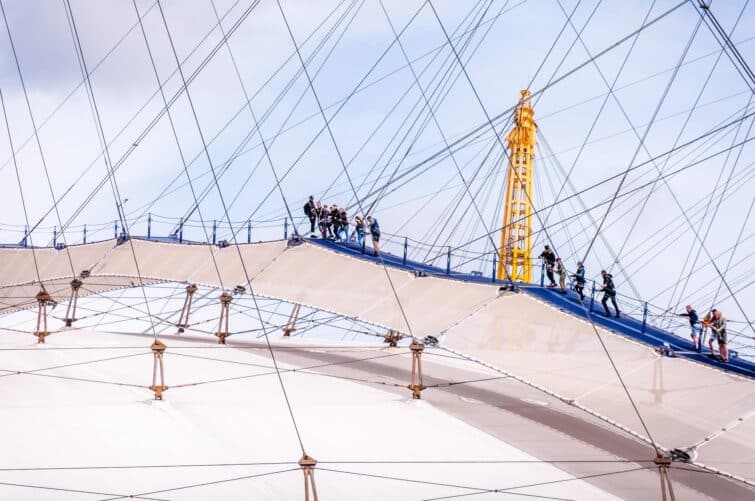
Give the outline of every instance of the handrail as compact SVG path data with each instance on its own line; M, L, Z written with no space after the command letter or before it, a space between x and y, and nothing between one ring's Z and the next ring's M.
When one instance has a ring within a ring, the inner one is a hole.
M382 248L395 246L405 264L412 253L431 250L438 254L423 261L427 265L437 264L449 274L467 273L473 276L489 276L494 279L499 252L487 252L422 242L405 235L383 232ZM184 219L150 213L144 218L135 218L129 221L129 227L133 230L144 225L146 238L164 241L216 243L223 240L229 240L229 222L221 220L205 220L203 225L199 219ZM42 234L51 236L47 246L56 247L63 245L64 236L68 237L67 243L72 246L71 235L75 231L81 235L82 244L111 228L116 239L123 230L117 222L72 225L62 234L57 232L57 226L37 227L29 234L25 225L12 225L0 223L0 237L6 233L20 237L14 241L0 245L4 247L15 246L25 247L29 245L29 237ZM268 241L289 237L293 232L286 217L268 219L231 221L230 225L239 242ZM643 299L617 292L617 298L624 313L630 315L642 315L644 323L661 328L660 321L667 323L666 329L683 328L686 321L664 308ZM593 305L601 287L596 280L591 279L586 282L585 291ZM153 226L179 227L179 232L160 236ZM545 268L540 258L529 258L533 267L540 261L538 283L543 284ZM196 238L185 233L201 228L207 231ZM258 239L261 229L267 238ZM474 263L478 269L469 269ZM573 271L567 269L567 274L572 275ZM730 329L733 335L738 335L734 330Z

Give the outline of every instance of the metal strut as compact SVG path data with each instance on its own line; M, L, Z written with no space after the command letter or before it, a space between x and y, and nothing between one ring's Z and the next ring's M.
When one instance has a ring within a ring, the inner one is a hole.
M38 339L38 343L45 343L45 338L51 333L48 331L47 318L47 308L48 304L54 307L57 303L43 287L35 296L38 304L38 310L36 330L35 334Z
M151 346L151 349L154 355L153 370L152 385L148 388L155 392L155 400L162 400L162 395L169 387L165 385L163 359L163 355L167 347L165 344L155 339ZM157 381L158 370L159 366L159 385Z
M68 304L64 321L66 327L71 327L73 322L77 320L75 319L76 312L77 302L79 294L79 290L83 284L82 280L75 278L70 282L71 290L71 295Z
M397 331L390 329L384 336L384 342L389 344L391 348L397 347L397 344L401 337Z
M232 295L226 292L223 292L220 297L221 309L221 313L220 313L218 330L215 334L219 339L218 344L226 344L225 340L229 333L229 309L232 299Z
M315 459L304 453L302 457L298 462L304 474L304 483L305 501L310 501L310 486L311 484L312 501L318 501L318 496L315 483L314 474L314 469L317 463Z
M672 457L657 455L653 462L658 466L660 479L661 489L662 501L675 501L675 496L671 482L668 474L668 470L672 462Z
M413 341L410 346L410 349L412 353L412 362L411 383L407 386L412 392L413 399L421 399L421 391L426 388L423 384L422 368L421 361L421 355L424 348L424 344Z
M300 304L297 303L292 310L286 325L283 328L283 337L289 337L292 332L296 331L295 325L298 318L299 313L300 309Z
M178 329L178 333L182 333L186 330L184 329L189 327L189 315L191 307L193 294L197 291L198 288L196 284L193 283L186 286L186 294L184 302L179 319L177 325Z

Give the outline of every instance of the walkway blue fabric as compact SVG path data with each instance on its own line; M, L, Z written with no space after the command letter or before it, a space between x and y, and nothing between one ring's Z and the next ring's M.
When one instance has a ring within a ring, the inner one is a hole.
M531 285L517 285L520 291L538 298L565 312L580 318L591 320L597 325L655 348L659 348L666 345L674 352L674 356L681 357L751 378L755 378L755 363L738 357L736 350L730 350L730 360L726 364L715 358L711 358L705 353L695 353L692 342L676 335L648 324L643 328L642 321L624 314L619 318L604 316L602 306L597 299L591 306L589 296L585 301L585 306L581 305L576 294L570 290L564 295L560 290ZM455 272L408 260L404 261L403 257L384 252L377 258L369 245L362 248L353 243L347 244L312 237L309 241L329 249L373 262L382 262L391 267L450 279L507 286L510 282L494 280L492 276L488 277Z

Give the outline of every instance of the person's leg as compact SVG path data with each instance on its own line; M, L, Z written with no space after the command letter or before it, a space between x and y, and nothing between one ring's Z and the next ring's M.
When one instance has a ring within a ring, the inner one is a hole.
M712 355L715 353L713 345L714 345L714 334L713 332L708 342L710 351L711 356Z
M617 319L620 315L620 311L617 302L616 297L616 293L612 294L610 298L613 305L615 309Z
M563 273L559 275L559 283L562 293L566 293L567 291L565 277L565 273L564 275Z
M316 218L312 216L309 217L311 227L310 232L311 233L313 234L315 231L315 226Z
M550 283L549 286L553 287L556 285L555 280L554 273L552 267L548 266L546 269L546 274L548 278Z
M610 312L607 305L608 301L608 294L605 294L605 292L601 301L602 304L604 308L605 314L606 316L610 316Z
M725 332L719 336L719 353L721 357L724 362L728 361L728 352L727 337L727 333Z
M694 348L697 352L699 348L699 340L696 326L693 324L691 324L691 336Z

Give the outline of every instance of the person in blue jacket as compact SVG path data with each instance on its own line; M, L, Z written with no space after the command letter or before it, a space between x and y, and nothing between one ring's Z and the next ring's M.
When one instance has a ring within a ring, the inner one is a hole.
M579 295L580 299L580 303L584 303L584 288L586 283L585 274L585 268L582 262L578 260L576 272L571 276L574 280L574 291Z

